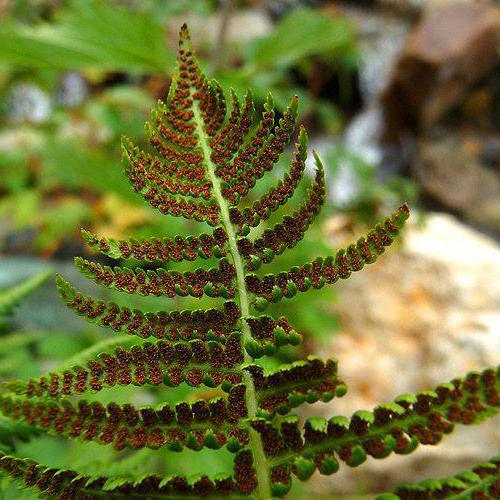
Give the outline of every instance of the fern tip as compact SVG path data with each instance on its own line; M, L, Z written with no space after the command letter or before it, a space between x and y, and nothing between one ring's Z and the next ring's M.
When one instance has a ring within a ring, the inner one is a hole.
M404 203L404 204L399 207L399 210L408 214L409 216L410 212L410 208L407 202Z
M188 27L186 23L184 23L181 27L179 34L179 49L180 53L184 48L188 50L190 50L190 46L191 38L190 33Z
M399 207L396 211L392 217L396 225L400 228L404 225L409 218L410 216L410 209L407 203L405 203Z
M316 167L321 170L324 170L324 166L320 157L316 150L314 150L312 151L314 158Z

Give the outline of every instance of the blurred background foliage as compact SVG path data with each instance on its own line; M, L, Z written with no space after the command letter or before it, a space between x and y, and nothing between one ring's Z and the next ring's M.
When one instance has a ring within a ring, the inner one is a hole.
M122 305L153 310L203 306L198 302L178 304L175 300L143 300L108 290L99 290L80 280L69 262L74 255L88 253L80 237L80 227L90 229L99 235L122 238L187 234L204 231L195 223L156 214L129 188L120 164L120 137L125 134L138 144L145 144L143 125L155 101L166 97L174 61L178 27L188 21L203 67L227 89L231 87L241 96L251 87L259 107L270 90L279 111L283 111L293 94L301 97L300 113L315 146L324 158L331 194L320 220L326 221L332 213L343 213L349 239L402 201L414 202L418 196L414 183L389 168L385 173L375 167L370 151L360 154L352 148L361 141L350 126L363 108L369 105L370 93L363 90L363 55L359 25L332 2L320 9L315 4L326 2L280 2L185 0L85 0L4 0L0 2L0 253L0 289L0 313L0 339L9 356L0 357L0 377L28 377L68 362L84 350L100 351L130 342L75 319L58 303L51 278L14 312L1 307L2 296L11 296L11 288L49 265L75 281L84 290ZM30 435L24 428L12 429L7 422L0 421L0 446L54 466L70 464L86 473L99 470L105 462L107 470L118 476L143 470L170 474L180 470L194 474L202 471L201 453L209 457L211 470L227 470L230 460L224 453L206 451L172 456L168 451L115 452L105 447ZM277 315L286 314L307 339L323 340L335 332L337 320L329 310L335 294L326 290L319 294L312 293L273 311ZM214 391L192 394L190 389L146 389L136 392L124 387L94 396L101 401L140 402L178 401L181 390L184 400L216 396ZM275 269L282 269L331 252L331 239L323 224L315 224L301 245L272 262ZM255 188L255 197L276 180L291 157L287 154L278 168ZM1 498L30 498L30 493L20 493L4 478L0 483ZM283 349L278 360L263 360L268 366L301 354ZM306 181L292 202L297 206L306 188ZM302 355L311 349L306 340Z
M3 220L0 243L7 252L28 251L49 256L67 255L64 247L73 246L80 227L99 226L117 236L131 233L174 234L180 230L171 220L166 221L147 210L129 188L121 172L119 146L121 136L125 134L138 143L144 143L143 124L156 99L165 97L174 60L176 32L181 19L195 17L193 31L204 66L227 88L233 87L240 96L250 87L259 103L270 90L279 109L284 109L293 94L300 95L302 118L317 129L329 133L340 132L354 103L355 81L359 57L354 24L346 18L306 8L292 9L281 18L266 35L223 43L223 55L213 56L219 47L202 29L196 29L201 16L215 15L219 3L206 1L122 2L91 1L15 2L2 16L0 34L0 94L2 98L0 150L0 216ZM320 67L330 74L322 78L335 78L333 95L323 97L314 76ZM372 171L359 167L355 173L370 189ZM363 188L359 194L363 198L375 195ZM337 162L327 162L334 169ZM218 19L212 21L216 29Z

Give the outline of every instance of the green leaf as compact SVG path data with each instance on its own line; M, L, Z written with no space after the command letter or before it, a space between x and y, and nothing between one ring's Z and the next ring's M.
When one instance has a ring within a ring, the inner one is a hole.
M91 0L83 2L74 1L62 11L53 25L44 24L35 27L4 25L0 31L0 59L2 63L24 68L92 69L123 70L142 72L164 72L172 62L172 56L167 49L164 39L164 29L153 17L143 12L133 12L102 1Z
M68 498L93 496L157 498L167 495L192 497L229 495L263 498L286 495L292 486L291 473L305 480L317 469L324 474L335 474L341 461L355 468L370 456L381 459L392 453L411 453L418 444L435 444L458 423L473 424L495 415L498 406L497 375L493 368L416 395L345 418L309 418L302 427L298 416L282 416L303 403L328 402L345 394L347 388L337 374L337 362L312 357L281 366L276 350L302 341L286 317L252 316L250 306L259 311L283 299L345 279L377 259L394 240L410 214L406 204L362 238L333 255L282 271L274 268L282 253L301 241L324 197L323 166L314 152L317 171L315 186L293 218L286 216L269 231L263 224L300 191L308 152L305 130L301 129L291 166L268 192L256 183L277 167L298 129L298 95L292 96L287 109L274 109L271 96L266 98L259 122L255 124L252 92L247 91L242 101L232 92L229 113L222 85L204 75L192 49L186 25L180 31L179 56L166 102L159 102L145 127L149 146L123 139L122 146L126 174L134 191L160 213L208 224L216 228L198 241L188 237L132 239L97 238L87 231L84 239L108 258L133 258L132 268L75 258L76 268L98 284L135 297L126 307L86 297L59 276L57 286L67 305L90 322L113 329L118 335L71 357L72 348L57 332L39 347L42 354L49 350L65 360L59 368L34 377L30 358L6 355L3 367L24 363L31 372L29 381L4 382L0 390L0 408L5 416L25 421L49 434L114 446L117 450L147 448L176 452L208 448L236 453L233 475L206 476L210 463L196 477L151 475L149 471L162 469L162 463L143 463L126 478L106 472L115 455L93 467L101 476L81 476L76 470L53 469L29 460L0 455L0 471L47 496ZM162 71L167 58L161 25L139 10L134 13L102 1L76 2L70 2L53 24L28 28L5 25L0 31L0 56L5 52L4 62L32 68L102 68L140 72ZM352 48L352 29L347 22L313 10L298 10L286 17L273 35L258 45L250 68L277 67L281 78L289 67L307 57L337 58L339 48ZM96 193L121 192L125 185L104 150L91 151L75 138L66 141L40 140L33 149L40 160L44 191L64 186L73 192L86 187ZM91 218L74 196L63 197L71 200L39 217L49 239L60 238L79 221ZM127 121L116 109L143 106L142 96L131 93L116 106L110 101L84 107L90 121L102 122L109 137L117 134ZM224 302L224 307L186 311L164 310L181 297ZM44 207L45 198L33 189L18 210L26 224L33 225L33 213ZM313 330L328 317L314 306L301 316L305 331ZM139 297L154 297L161 311L131 309ZM135 398L178 402L174 407L132 406ZM180 260L211 259L197 268L176 267ZM201 399L190 404L191 387L207 386ZM247 274L268 263L277 273L264 275ZM111 205L104 210L111 218L129 215ZM450 487L461 487L468 479L464 476L448 480ZM239 73L240 85L251 75L247 66ZM63 461L58 462L79 468L79 457ZM161 228L171 236L177 234L167 221ZM265 355L271 358L249 365L250 358ZM123 338L122 333L138 335L142 339ZM91 393L90 403L77 397ZM45 442L38 446L49 456ZM319 250L315 239L308 247ZM133 393L132 386L145 388Z
M12 314L13 309L18 305L20 301L30 294L46 280L52 271L48 270L32 277L19 284L5 290L0 290L0 317Z
M26 423L14 422L0 415L0 450L4 452L6 451L11 452L15 450L18 441L28 442L29 440L38 435L39 431Z
M233 491L238 494L233 482L227 482L225 475L217 475L211 479L205 475L192 478L189 482L185 476L161 477L146 473L141 474L136 480L128 478L116 478L110 479L105 475L105 471L101 471L99 476L81 476L76 471L69 469L58 469L50 468L29 459L22 459L12 456L0 454L0 470L14 479L23 488L32 488L39 491L44 496L54 496L68 488L73 496L105 496L109 498L118 498L123 497L122 488L127 492L126 496L134 498L155 498L164 496L165 490L173 496L182 496L186 495L198 497L197 493L202 489L204 493L212 496ZM38 481L43 475L45 480Z
M307 9L294 9L281 20L277 28L271 35L257 43L252 55L255 63L260 65L286 67L292 65L302 59L316 55L333 55L337 54L354 43L354 30L351 22L343 18L334 18L326 13L317 10Z
M376 500L396 500L402 498L452 498L456 500L464 500L472 498L495 498L498 494L498 482L500 475L500 457L494 457L487 462L476 465L469 471L463 472L453 476L435 480L434 479L426 480L413 484L404 484L398 487L394 494L388 493L376 496Z

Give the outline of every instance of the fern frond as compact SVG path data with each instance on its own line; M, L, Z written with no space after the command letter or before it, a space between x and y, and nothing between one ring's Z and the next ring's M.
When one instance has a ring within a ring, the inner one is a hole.
M35 290L51 275L51 271L44 271L18 284L4 290L0 290L0 317L12 314L14 308L27 296Z
M286 272L279 273L278 275L270 274L261 278L254 274L246 275L246 284L249 291L255 293L257 297L253 304L254 308L258 311L264 310L270 302L278 302L285 298L293 298L298 291L305 292L311 288L320 289L326 284L332 284L341 279L348 279L352 272L361 270L365 264L372 264L385 251L385 247L391 245L408 218L410 209L404 204L391 216L386 218L383 224L379 224L365 236L345 249L339 250L335 256L324 259L318 258L310 264L299 267L295 267Z
M500 498L500 457L494 457L488 461L474 466L470 471L466 471L453 476L442 479L436 479L425 480L415 484L406 484L399 486L394 494L385 494L377 496L375 500L417 500L421 498L429 499L441 499L452 498L458 500L463 500L471 498L475 499Z
M259 125L249 142L236 156L233 162L216 165L216 173L221 179L227 183L234 182L235 177L238 172L247 165L251 164L252 160L258 153L262 151L265 144L265 140L269 137L274 127L274 123L275 113L273 107L272 96L268 94L264 107L264 111ZM229 200L236 195L236 192L228 187L224 193L225 197Z
M174 386L184 383L197 387L202 384L211 387L221 386L226 390L242 382L242 374L235 367L244 360L237 332L223 345L217 342L196 340L188 342L179 341L174 343L161 341L155 344L145 343L127 350L121 347L116 348L113 353L102 353L96 358L87 362L86 367L76 366L61 373L55 372L24 383L19 381L5 383L5 387L16 394L31 397L47 397L58 398L76 394L100 391L104 388L112 387L116 385L142 385L146 384Z
M418 444L435 445L458 424L472 425L496 414L500 405L500 369L486 369L482 373L472 372L464 377L439 386L433 391L424 391L415 395L409 394L402 395L392 403L377 406L372 412L363 411L357 412L349 419L345 417L334 417L328 420L319 418L308 419L302 429L296 417L286 418L278 428L265 419L255 419L252 424L262 437L266 453L273 468L286 476L286 486L290 483L291 472L304 481L317 469L323 474L330 474L337 471L340 460L352 467L360 465L369 455L375 458L383 458L392 453L406 454L414 451Z
M141 342L136 338L129 336L114 336L110 337L107 337L68 358L64 360L53 368L52 371L58 373L62 373L67 370L71 370L73 367L85 365L90 360L96 358L102 353L111 351L119 348L127 350L133 348Z
M293 329L285 317L281 317L275 320L272 317L263 315L258 317L249 317L245 319L249 326L252 338L248 339L245 343L245 349L252 358L256 359L265 355L269 356L274 354L280 346L291 345L296 345L300 344L302 340L302 336Z
M222 179L230 185L223 190L223 195L229 200L231 204L235 204L239 197L246 195L255 185L257 180L263 177L266 172L271 171L286 147L292 140L296 125L298 102L298 98L294 97L283 116L279 121L278 125L272 132L268 132L265 137L259 137L259 142L263 143L259 148L251 145L242 153L241 157L236 157L231 169L226 173L218 173ZM266 122L271 116L263 117L263 122Z
M211 257L220 258L227 255L227 236L222 227L217 227L212 234L201 234L196 237L183 238L178 236L172 239L158 238L139 240L116 240L112 238L100 238L88 231L82 229L82 235L88 245L97 251L114 259L133 259L150 262L161 261L166 262L170 261L177 262L184 260L192 261L198 258L207 259Z
M202 296L232 298L235 294L233 283L235 276L234 266L225 258L220 258L219 267L206 270L201 268L194 271L181 273L176 271L169 271L161 268L145 271L141 268L132 269L124 267L108 267L76 256L75 264L82 274L103 286L134 294L158 296L164 295L172 298L176 296L185 297L189 295L197 298Z
M200 179L200 175L190 178L184 175L179 178L174 177L178 166L172 167L154 157L140 150L129 141L122 140L122 148L125 157L128 161L128 166L125 171L130 182L136 191L144 193L150 190L154 190L159 193L170 195L189 196L195 198L202 198L208 201L211 197L211 185L208 179L204 177Z
M206 222L212 226L216 226L220 223L217 205L212 202L204 203L199 203L161 192L158 188L152 186L148 187L143 186L141 180L135 179L130 180L135 191L140 192L145 200L154 208L155 208L165 215L169 215L191 219L201 222Z
M37 490L45 496L63 499L102 497L119 499L123 497L148 499L166 497L178 497L195 498L204 497L209 495L213 498L234 493L233 497L239 498L238 493L245 494L250 491L251 479L254 475L251 458L243 454L237 462L234 475L219 474L212 478L203 475L188 479L181 475L162 477L152 474L138 479L122 478L110 478L106 476L94 476L82 475L71 469L50 468L31 460L0 454L0 470L14 479L23 487Z
M194 182L204 183L205 179L205 171L202 164L203 158L201 154L191 151L180 151L164 143L155 128L150 124L146 124L146 133L149 138L151 144L160 156L153 159L145 152L140 152L141 160L147 162L160 162L159 168L164 171L167 176L182 179L188 179ZM123 139L131 147L136 147L125 138Z
M329 359L325 362L316 356L309 356L306 361L298 361L288 365L283 365L277 370L267 375L264 374L264 370L259 365L249 365L244 369L252 375L258 398L259 406L266 418L277 413L284 415L294 408L306 402L311 404L320 400L327 403L336 396L341 398L347 391L345 384L339 379L337 372L337 361Z
M265 230L262 236L253 242L246 238L240 238L238 241L238 248L242 256L246 258L248 262L246 267L250 270L257 270L262 264L271 262L275 256L280 254L298 244L318 213L325 199L324 175L324 170L318 158L316 175L314 184L309 191L307 198L299 210L294 212L292 216L285 216L282 222L278 223L271 229Z
M240 314L238 306L233 301L226 301L222 310L215 309L178 311L151 313L119 306L115 304L96 300L89 296L85 296L79 292L67 281L63 277L58 275L56 279L58 291L69 308L75 311L75 313L84 317L90 322L104 327L108 327L117 332L138 336L145 338L153 337L172 341L177 340L191 340L199 338L205 340L216 340L224 343L226 339L234 330Z
M232 159L241 146L245 138L252 123L253 103L250 90L244 98L245 102L243 109L240 111L239 100L233 91L233 110L227 124L210 140L210 146L212 150L212 159L217 166L222 166Z
M300 208L270 229L262 228L255 240L249 232L290 200L303 178L307 156L307 134L302 126L296 140L298 97L294 97L278 121L271 95L267 97L259 124L253 125L254 104L250 90L241 102L233 91L229 113L222 87L202 73L191 46L186 26L180 31L179 55L166 103L159 102L145 127L151 150L145 152L124 137L122 144L125 172L134 190L161 213L209 223L213 229L194 237L152 238L142 240L102 238L83 230L83 237L93 249L114 259L136 259L137 268L111 267L76 257L75 266L88 278L105 287L135 295L226 299L218 309L146 312L87 297L58 275L56 287L69 308L90 322L121 333L91 347L40 378L5 383L0 389L0 412L14 421L54 435L112 445L118 449L166 448L172 450L225 447L235 454L233 475L209 477L205 475L189 480L182 476L163 478L155 475L121 478L80 476L77 471L51 469L27 460L2 455L0 469L44 495L70 499L96 496L141 498L225 496L267 499L288 492L292 473L305 480L316 468L327 474L338 468L337 456L352 466L362 462L368 454L376 457L412 451L417 443L434 443L457 422L472 423L491 414L498 401L492 370L422 394L377 407L373 413L359 412L351 418L309 419L302 429L296 416L283 416L302 403L326 402L344 395L347 389L337 372L337 361L310 357L267 373L253 360L274 354L283 346L300 344L301 337L285 318L251 314L250 305L260 312L270 303L343 279L377 258L399 233L410 213L406 204L367 235L334 256L260 278L254 271L302 239L325 199L324 170L316 153L316 177ZM217 399L138 408L129 404L86 402L77 397L116 386L146 385L174 387L183 384L216 388ZM275 164L292 140L297 142L292 164L281 180L245 209L238 203ZM217 258L211 269L176 270L175 262ZM160 267L167 261L173 269Z
M244 398L244 386L238 386L229 393L227 401L220 397L209 401L201 400L192 404L180 403L173 408L166 404L157 409L149 407L137 408L130 404L120 405L111 402L107 407L98 402L89 403L84 400L74 404L66 399L59 401L51 401L37 398L28 400L14 396L0 396L0 407L4 414L15 421L21 421L31 425L14 424L33 431L41 430L55 436L63 436L84 441L93 441L103 445L112 444L118 451L127 447L133 449L166 447L173 451L181 451L185 446L196 451L206 447L218 449L225 445L231 452L236 452L248 444L248 431L239 421L247 416Z
M230 213L232 222L238 225L240 234L247 233L247 227L254 227L258 226L260 222L268 219L271 213L275 212L279 207L283 205L291 198L303 176L307 154L307 134L305 128L301 126L299 134L299 140L296 146L297 150L289 171L284 175L283 179L279 181L277 185L270 188L267 193L253 203L252 207L243 209L242 211L235 207L232 208Z

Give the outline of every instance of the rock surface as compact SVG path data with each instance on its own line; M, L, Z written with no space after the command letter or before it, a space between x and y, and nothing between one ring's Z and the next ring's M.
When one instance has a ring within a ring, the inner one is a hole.
M339 371L349 387L347 396L328 405L314 405L319 415L350 414L359 409L371 409L376 403L389 401L400 393L434 388L438 384L469 371L497 364L500 356L500 248L496 243L447 215L432 214L427 217L425 227L421 230L414 222L406 232L402 251L392 249L376 264L338 285L339 300L335 307L340 317L341 331L327 345L314 349L319 355L339 358ZM411 456L394 456L381 461L370 459L358 469L344 468L330 479L315 477L311 486L319 499L349 493L391 491L396 484L455 473L497 453L500 448L500 427L497 419L476 427L460 427L438 447L422 447Z
M449 135L444 137L420 139L418 146L416 158L413 165L413 173L423 192L444 207L462 216L468 221L500 233L500 177L494 168L488 168L480 159L481 154L477 154L477 150L482 151L486 149L480 140L464 140L457 136Z
M393 73L391 82L382 99L386 121L385 138L390 141L399 138L406 132L418 135L428 130L455 106L461 102L472 86L499 64L498 46L500 39L500 7L486 2L477 2L455 1L439 3L428 8L420 22L408 39Z

